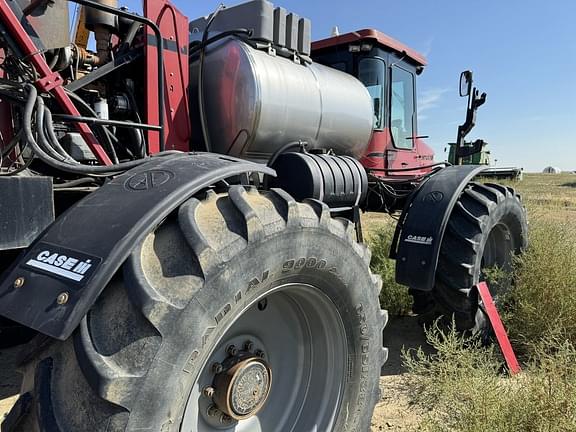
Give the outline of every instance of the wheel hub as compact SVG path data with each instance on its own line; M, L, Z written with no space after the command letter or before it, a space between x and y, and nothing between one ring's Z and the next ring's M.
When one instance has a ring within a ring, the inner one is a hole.
M250 356L241 360L228 369L218 374L214 379L215 390L214 397L214 401L219 409L224 413L237 420L241 420L255 415L263 406L270 393L270 387L272 383L272 372L266 362L261 358L254 356Z
M245 419L254 415L263 407L270 392L272 376L270 367L261 357L250 355L242 359L238 359L234 364L217 375L214 380L214 386L215 390L214 401L217 407L224 413L237 420Z

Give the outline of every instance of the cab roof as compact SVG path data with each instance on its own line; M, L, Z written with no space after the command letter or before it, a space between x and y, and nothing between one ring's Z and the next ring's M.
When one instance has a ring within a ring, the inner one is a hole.
M387 35L379 31L372 29L364 29L316 41L312 43L312 51L368 40L374 40L381 45L391 50L404 55L410 60L418 66L426 66L427 62L426 58L416 51Z

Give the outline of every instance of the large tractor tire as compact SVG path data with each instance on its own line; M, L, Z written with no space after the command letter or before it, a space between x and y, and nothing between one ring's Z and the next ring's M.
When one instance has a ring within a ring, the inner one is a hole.
M451 215L444 236L440 252L433 296L441 312L446 317L453 317L458 329L475 332L484 331L487 327L486 318L476 291L471 288L486 277L484 270L492 268L498 268L505 272L512 270L513 256L523 251L527 245L527 232L526 211L518 194L511 188L496 184L470 183L461 194ZM493 285L490 293L496 298L503 293L504 286L497 287Z
M382 332L387 316L379 307L380 280L369 272L370 251L355 241L353 223L332 219L326 206L318 202L297 203L281 189L265 192L234 186L225 194L208 193L203 200L191 199L156 229L135 250L68 341L51 343L26 363L22 398L9 419L10 431L109 432L113 431L190 432L225 431L261 432L314 431L356 432L369 430L372 412L379 395L379 374L387 352L382 346Z

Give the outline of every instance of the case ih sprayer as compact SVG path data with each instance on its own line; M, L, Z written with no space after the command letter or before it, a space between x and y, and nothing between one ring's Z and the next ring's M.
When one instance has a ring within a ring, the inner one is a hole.
M379 306L380 278L369 271L370 252L362 242L360 211L384 212L400 216L390 256L396 259L396 278L413 292L416 312L438 309L464 330L479 330L485 325L480 304L471 289L489 266L507 267L526 242L525 212L517 194L509 187L472 182L484 167L438 163L417 132L415 81L427 62L420 54L375 30L363 30L311 43L311 21L261 0L217 10L209 16L191 22L166 0L144 1L143 17L118 7L115 0L73 0L83 9L72 44L68 35L68 4L58 0L0 0L1 49L0 306L2 343L25 342L19 364L24 375L20 397L3 424L2 431L326 431L366 431L379 394L378 377L388 354L381 334L388 316ZM463 93L469 95L469 115L462 131L469 133L482 97L464 74ZM95 50L87 48L87 31L94 32Z

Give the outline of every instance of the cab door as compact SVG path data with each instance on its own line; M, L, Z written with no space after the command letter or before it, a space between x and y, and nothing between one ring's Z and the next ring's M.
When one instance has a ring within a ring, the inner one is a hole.
M386 158L386 149L390 147L390 135L386 124L387 118L387 111L386 107L388 103L387 92L387 65L385 59L379 56L363 56L356 59L356 76L366 87L372 99L373 109L373 134L370 142L361 160L362 165L370 170L374 170L373 174L380 176L384 175L384 171Z
M387 168L392 170L410 168L420 166L418 155L415 149L416 125L416 119L415 80L415 76L413 72L397 64L392 64L390 68L390 74L389 99L390 103L389 116L389 128L391 145L388 146L385 154ZM399 172L398 175L406 175L406 172ZM394 172L390 172L389 175L394 175Z

